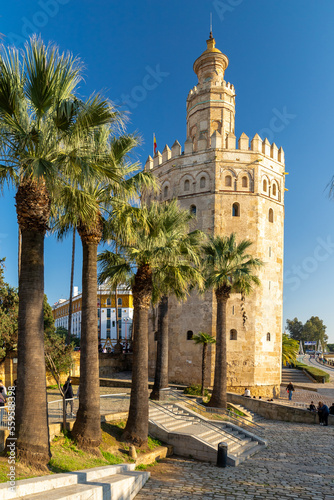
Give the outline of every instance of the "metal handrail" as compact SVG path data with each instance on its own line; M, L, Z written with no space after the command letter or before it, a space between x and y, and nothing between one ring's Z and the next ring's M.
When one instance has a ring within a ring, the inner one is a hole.
M167 392L168 391L172 393L176 398L182 401L186 401L188 405L193 407L197 410L203 411L207 413L215 413L225 415L232 419L236 423L239 427L241 423L248 427L257 427L262 429L262 426L242 416L241 415L237 417L232 414L235 413L230 410L226 410L221 408L209 408L190 399L179 395L175 390L168 388L169 389L162 389Z
M174 418L181 420L192 421L196 421L200 423L206 427L212 430L212 427L214 427L220 435L224 436L224 435L228 434L231 439L236 442L242 441L242 438L234 435L234 434L230 432L225 428L223 432L220 427L216 424L209 422L203 418L199 416L193 416L190 418L186 418L186 416L177 415L172 411L162 405L156 401L150 400L150 404L157 406L165 413L172 414ZM156 424L159 425L161 424Z

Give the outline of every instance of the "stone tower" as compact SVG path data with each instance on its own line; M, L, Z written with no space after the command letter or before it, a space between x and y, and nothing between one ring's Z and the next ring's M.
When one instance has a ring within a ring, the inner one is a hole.
M193 68L198 78L198 83L189 93L187 100L187 138L182 153L180 143L176 140L171 149L166 145L162 153L158 151L154 158L148 157L145 168L157 176L161 184L160 200L178 199L181 207L187 208L197 215L196 227L208 233L216 235L229 235L235 231L238 240L249 239L253 242L251 253L265 262L265 266L259 273L262 285L246 299L247 322L243 324L240 294L233 294L229 300L227 322L228 327L227 346L228 378L227 382L228 390L241 393L248 386L253 395L271 396L279 390L281 374L282 302L284 205L284 181L285 169L283 149L256 134L251 141L244 132L236 143L235 131L235 87L224 80L224 74L229 62L227 57L215 47L215 41L211 33L206 50L195 62ZM215 335L215 320L216 304L213 292L207 292L203 297L193 293L186 303L178 304L171 299L169 311L169 382L199 383L201 375L201 348L191 340L191 335L202 331ZM156 344L154 340L155 325L152 319L152 330L150 334L150 375L154 373ZM213 345L206 382L213 384L214 351Z

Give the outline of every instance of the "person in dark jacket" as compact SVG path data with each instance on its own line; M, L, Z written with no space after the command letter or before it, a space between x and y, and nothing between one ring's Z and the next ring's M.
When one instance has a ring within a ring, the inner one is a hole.
M63 391L65 396L66 402L66 412L67 410L68 403L70 406L70 416L75 416L73 410L73 397L74 399L73 389L71 383L71 379L69 376L63 387Z
M334 415L334 404L333 402L329 409L329 413L330 415Z
M289 395L289 400L292 400L292 394L294 391L294 387L292 383L293 382L290 382L287 387L286 389Z
M329 409L327 405L321 402L319 402L318 412L319 416L319 421L320 425L328 426L328 421Z

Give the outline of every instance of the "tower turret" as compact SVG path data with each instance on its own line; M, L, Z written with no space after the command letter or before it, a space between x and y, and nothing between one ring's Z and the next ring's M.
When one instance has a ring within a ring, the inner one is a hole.
M210 32L210 36L207 42L207 48L198 59L194 62L193 68L198 78L198 84L190 91L187 101L187 139L190 138L193 143L193 150L198 151L198 141L206 141L208 149L211 146L211 136L216 131L222 135L222 147L225 147L227 134L231 133L234 134L235 124L235 93L233 85L227 83L224 79L224 74L229 62L228 57L215 47L215 40Z

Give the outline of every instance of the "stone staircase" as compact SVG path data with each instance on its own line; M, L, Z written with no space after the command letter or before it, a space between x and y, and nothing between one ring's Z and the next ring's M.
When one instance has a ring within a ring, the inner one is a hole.
M11 491L8 483L4 483L0 484L0 496L1 500L23 499L30 500L132 500L144 485L148 479L150 474L145 471L135 471L135 464L124 464L120 465L107 466L66 473L63 473L16 481L15 486L15 490Z
M293 385L294 384L298 385L299 384L303 384L307 383L308 384L312 383L311 379L306 375L304 374L302 370L295 369L289 368L283 368L282 371L282 379L281 384L287 386L291 381Z
M150 435L172 445L175 454L188 458L190 457L214 463L217 461L217 449L218 443L223 442L227 443L228 449L228 465L236 466L266 446L266 442L260 438L228 421L211 421L178 404L151 405L149 415L149 431Z
M242 404L237 404L233 403L233 407L234 407L245 414L247 419L251 420L251 422L253 422L259 425L262 425L266 420L265 418L258 414L241 405Z

